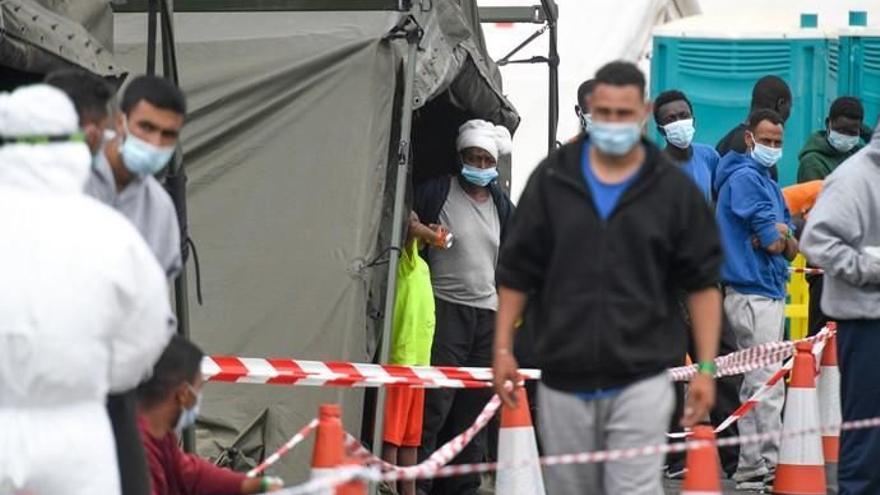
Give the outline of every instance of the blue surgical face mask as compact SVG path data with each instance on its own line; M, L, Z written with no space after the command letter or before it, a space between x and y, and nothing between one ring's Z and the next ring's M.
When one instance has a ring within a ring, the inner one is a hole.
M132 173L141 176L153 175L163 169L168 163L175 151L175 147L158 147L143 140L134 135L129 130L126 122L125 126L126 135L120 149L124 165Z
M199 415L202 398L201 391L197 392L188 382L187 386L196 398L196 402L191 408L182 410L176 425L175 427L175 431L179 436L186 428L194 426Z
M680 149L687 149L691 144L695 134L694 119L682 119L663 126L666 139L669 144Z
M846 153L852 150L858 143L860 138L858 135L854 136L845 135L833 130L829 131L827 139L830 145L837 151L841 153Z
M751 157L766 168L769 168L778 163L782 156L782 148L773 148L756 142L754 148L751 152Z
M602 153L613 156L622 156L630 152L640 140L641 132L641 126L636 122L615 123L599 122L593 121L590 136L591 144L595 145Z
M483 169L464 163L462 169L461 174L466 180L472 184L483 187L486 186L498 177L497 167Z

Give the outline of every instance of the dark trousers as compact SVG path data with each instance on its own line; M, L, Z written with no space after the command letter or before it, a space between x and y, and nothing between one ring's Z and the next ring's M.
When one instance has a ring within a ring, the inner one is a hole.
M809 285L808 327L808 336L816 335L829 321L828 317L822 313L820 304L823 287L824 275L811 275L806 278Z
M838 320L837 342L839 367L841 374L842 421L874 418L880 416L880 369L876 359L880 352L880 320ZM840 495L880 495L880 429L874 428L841 432L838 472Z
M108 396L107 405L108 414L112 425L115 439L121 485L122 495L150 495L151 489L149 473L142 441L137 423L137 403L136 392L133 390L125 393Z
M432 365L465 366L484 367L491 366L495 312L451 303L436 298L436 324L431 359ZM471 426L492 395L489 389L428 389L426 392L422 439L419 455L420 462L428 457L440 446ZM418 488L420 493L459 495L474 495L480 486L480 476L475 474L450 478L419 481ZM451 464L467 464L480 462L484 459L486 432L485 428L454 460Z
M710 412L710 418L712 425L718 425L740 406L739 393L743 376L737 375L721 378L716 381L716 404ZM737 343L733 330L722 310L722 328L719 355L725 355L737 351ZM739 457L739 446L734 446L719 448L719 453L722 469L729 477L736 471ZM677 401L675 411L673 415L671 431L682 431L680 421L684 413L685 399L685 382L677 382L675 388ZM672 470L676 471L684 468L684 454L677 453L668 455L667 462ZM738 427L734 424L718 435L719 438L736 437L738 433ZM688 353L696 359L695 343L692 336L689 332L688 347Z

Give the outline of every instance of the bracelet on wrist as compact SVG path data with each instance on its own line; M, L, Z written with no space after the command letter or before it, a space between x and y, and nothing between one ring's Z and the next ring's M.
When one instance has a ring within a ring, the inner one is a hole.
M717 366L714 361L702 361L697 364L697 372L701 374L709 375L714 377L717 371Z

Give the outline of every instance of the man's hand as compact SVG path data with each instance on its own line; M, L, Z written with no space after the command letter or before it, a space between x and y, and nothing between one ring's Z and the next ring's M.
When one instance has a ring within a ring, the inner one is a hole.
M703 373L699 373L691 379L688 389L687 400L684 415L681 421L682 426L688 428L692 427L704 419L714 405L715 399L715 382L713 377Z
M506 349L497 349L495 353L493 361L493 381L495 391L506 407L516 407L516 395L514 392L517 386L519 380L518 363L510 351ZM512 388L507 387L507 381L513 384Z
M783 223L776 223L775 226L778 233L784 238L788 236L789 234L789 228L787 224Z

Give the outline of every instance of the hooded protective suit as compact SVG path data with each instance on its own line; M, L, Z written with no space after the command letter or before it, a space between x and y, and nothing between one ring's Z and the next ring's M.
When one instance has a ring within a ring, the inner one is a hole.
M49 86L37 85L0 95L0 249L0 430L0 493L79 494L118 494L120 490L112 434L105 407L107 392L130 390L146 377L171 336L173 321L164 273L137 231L123 216L82 193L92 159L86 144L65 137L78 131L78 117L66 95Z

